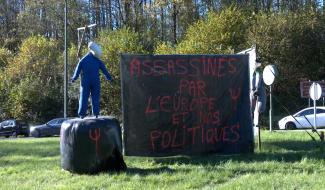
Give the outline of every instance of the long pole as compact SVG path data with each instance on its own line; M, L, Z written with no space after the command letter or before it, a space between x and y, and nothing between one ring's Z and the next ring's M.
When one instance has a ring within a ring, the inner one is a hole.
M260 152L261 150L261 137L260 130L260 126L258 126L258 148Z
M270 85L270 102L269 117L269 131L272 132L272 85Z
M258 148L260 152L261 150L261 136L260 132L259 117L259 108L258 104L259 106L258 102L259 98L257 95L256 100L256 102L254 112L254 127L257 127L258 131Z
M315 131L317 129L316 116L316 97L314 97L314 103L313 101L314 105L314 125ZM318 92L317 93L316 83L313 83L314 89L314 96L317 96Z
M323 96L323 106L325 106L325 96ZM322 89L322 96L324 92L325 95L325 93ZM324 80L322 80L322 81L324 85Z
M64 18L65 16L64 27L64 37L65 35L64 41L64 45L65 49L64 54L64 118L67 118L67 99L68 99L67 95L68 91L67 86L67 66L68 62L67 53L67 11L68 13L67 6L67 0L65 0L65 13Z

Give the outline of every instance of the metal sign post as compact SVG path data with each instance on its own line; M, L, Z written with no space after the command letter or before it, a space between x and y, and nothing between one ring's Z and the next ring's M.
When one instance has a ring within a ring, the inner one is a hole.
M315 131L317 129L317 125L316 112L317 111L316 108L316 100L319 100L322 94L322 89L320 85L321 84L319 84L315 82L314 81L310 87L309 92L311 99L313 99L314 103L314 127Z
M271 133L272 131L272 98L272 85L274 82L275 78L278 74L278 71L275 65L268 65L264 68L263 73L263 80L266 85L270 86L270 101L269 118L269 129Z
M272 132L272 105L273 107L272 102L272 85L270 85L270 101L269 116L269 131Z

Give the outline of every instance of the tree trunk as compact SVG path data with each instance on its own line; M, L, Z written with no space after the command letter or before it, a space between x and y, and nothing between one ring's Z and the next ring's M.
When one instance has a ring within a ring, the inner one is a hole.
M107 4L103 1L105 0L101 0L100 3L101 10L100 11L101 19L102 27L106 27L107 25L107 21L105 20L107 20L105 15L106 15L105 11L107 10L105 8L104 10L104 5Z
M140 0L134 0L134 12L135 16L134 14L135 19L134 24L134 31L138 32L139 30L139 14L140 10L139 12L140 7L140 3L138 4L137 2Z
M118 28L124 24L125 26L126 24L126 23L123 12L122 13L122 8L120 0L115 1L117 2L118 14L116 17L117 17L116 22L116 28Z
M161 41L164 41L165 37L164 39L165 32L164 34L164 24L165 20L164 15L164 9L162 5L160 6L160 10L161 24Z
M259 9L259 2L258 4L259 0L254 0L255 9L254 7L255 14L256 13L258 13Z
M176 2L173 2L173 11L172 15L173 27L173 43L176 44L177 44L177 7Z
M110 29L113 29L113 25L112 12L112 4L111 0L108 0L108 10L107 8L108 12L108 16L109 22L108 20L108 25Z
M100 0L94 0L95 17L95 22L97 25L96 29L97 27L98 29L101 25L100 12Z
M272 4L273 0L267 0L266 5L266 11L269 12L271 11Z
M130 6L131 4L130 0L125 0L124 4L125 14L125 24L127 27L131 27L131 17L130 19L131 14L131 10Z

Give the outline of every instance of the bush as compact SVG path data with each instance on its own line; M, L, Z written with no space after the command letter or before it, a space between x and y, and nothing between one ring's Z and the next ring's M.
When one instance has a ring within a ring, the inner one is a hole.
M164 55L171 54L175 54L175 50L176 51L174 47L173 47L171 43L165 42L159 42L159 44L158 42L154 51L154 54L158 54L161 55L166 54Z
M1 101L0 108L0 121L5 118L6 118L7 115L5 109L5 101L7 100L7 96L8 90L5 86L6 86L5 82L6 76L4 71L7 66L11 62L13 58L13 54L7 49L3 48L0 48L0 103Z
M58 63L59 52L58 47L56 42L39 36L33 36L25 40L20 47L17 55L8 65L3 72L6 77L1 79L1 91L6 90L6 100L3 104L3 109L6 114L6 117L12 117L30 120L40 120L44 121L57 116L62 115L63 100L62 95L63 89L62 72L63 64Z
M286 103L286 106L290 107L292 111L296 111L306 104L306 100L300 98L299 81L303 79L318 80L324 79L325 75L325 69L324 65L325 59L325 39L323 35L325 32L324 24L325 24L323 17L314 12L300 12L299 14L295 13L282 13L269 15L265 14L256 15L256 21L249 35L249 41L257 44L259 54L262 59L264 65L271 64L277 65L281 75L278 77L274 86L274 94L281 96L282 102Z
M219 13L212 12L208 13L208 16L206 20L201 20L189 27L184 40L179 43L176 49L176 53L183 54L229 54L239 50L246 49L247 32L250 22L249 17L244 14L241 10L235 7L231 7L224 10Z
M0 71L5 69L5 68L9 63L13 57L13 55L9 50L4 48L0 48Z

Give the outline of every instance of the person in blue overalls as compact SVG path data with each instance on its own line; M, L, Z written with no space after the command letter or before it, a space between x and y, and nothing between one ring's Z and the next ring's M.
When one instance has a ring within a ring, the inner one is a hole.
M90 42L88 45L89 51L79 62L76 67L74 73L73 77L71 79L71 83L77 80L81 73L80 94L78 114L80 118L84 118L87 114L88 102L89 95L91 94L92 110L93 115L97 118L99 114L100 108L99 104L100 96L100 84L99 69L104 74L107 80L112 81L112 77L107 70L104 64L100 59L102 52L100 46L94 42Z

